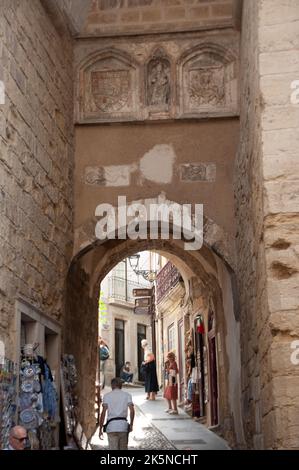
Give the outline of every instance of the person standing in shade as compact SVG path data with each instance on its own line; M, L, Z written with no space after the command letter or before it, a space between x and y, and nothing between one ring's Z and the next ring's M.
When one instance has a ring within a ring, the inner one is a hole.
M99 380L102 391L104 389L105 385L105 365L108 358L109 360L110 351L109 353L109 348L106 342L101 338L100 337L98 342L99 352L99 361L100 363Z
M135 413L132 397L130 394L121 390L122 386L122 382L120 378L112 378L111 385L112 391L104 395L99 427L99 436L102 440L103 431L108 433L109 450L127 450L128 446L128 435L133 429L133 425ZM109 413L105 427L104 424L106 413ZM127 420L128 410L130 414L130 425Z
M169 352L167 356L167 360L165 364L166 371L168 380L168 383L165 389L164 393L164 397L167 401L168 405L168 409L164 411L170 414L178 414L177 404L178 394L178 386L177 381L178 367L175 359L175 355L173 352Z
M142 372L144 376L145 381L145 385L146 399L155 400L156 394L159 390L158 380L157 379L156 364L155 357L150 348L147 340L143 339L141 342L141 345L144 350L144 360L141 367Z

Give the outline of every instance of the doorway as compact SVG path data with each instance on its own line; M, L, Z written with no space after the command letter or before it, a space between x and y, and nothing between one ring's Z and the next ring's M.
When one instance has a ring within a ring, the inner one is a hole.
M210 373L211 399L211 425L218 425L218 393L217 372L216 349L216 341L215 336L209 339L209 351Z
M195 397L196 399L194 403L193 416L196 417L201 417L205 416L205 383L204 360L204 337L202 329L203 319L201 315L198 315L195 319L194 323L195 337L195 358L196 362L197 374L195 390Z
M141 341L146 338L146 326L141 324L137 324L137 341L138 361L138 380L142 382L143 382L144 378L142 377L141 370L141 363L143 362L144 358L144 351L141 345Z
M125 363L125 338L124 331L125 327L124 322L123 320L117 320L116 318L115 323L115 376L120 378L120 374L121 370Z
M209 357L210 385L211 405L211 425L213 426L218 424L218 385L217 362L216 334L215 329L215 317L213 312L210 309L208 319L208 335Z
M184 344L183 323L183 319L180 319L178 323L178 354L179 382L179 401L182 402L184 398L184 348Z

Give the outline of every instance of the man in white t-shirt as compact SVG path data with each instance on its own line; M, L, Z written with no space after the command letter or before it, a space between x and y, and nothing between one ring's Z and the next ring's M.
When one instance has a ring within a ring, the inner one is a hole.
M135 413L132 397L130 394L121 390L122 386L122 382L120 378L112 378L111 385L112 391L104 395L102 406L103 406L99 426L99 437L102 437L105 418L107 412L108 412L107 421L104 431L108 433L109 449L112 450L126 450L128 447L128 434L132 431ZM127 420L128 409L130 413L130 425Z

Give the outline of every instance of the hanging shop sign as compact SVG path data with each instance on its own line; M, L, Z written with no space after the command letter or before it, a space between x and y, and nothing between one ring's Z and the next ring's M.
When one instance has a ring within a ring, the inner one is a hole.
M146 307L141 306L139 307L134 307L134 314L139 315L150 315L151 313L151 307L149 306L144 306Z
M144 298L139 298L135 299L135 307L149 307L151 304L151 298L149 297L142 297Z
M152 295L152 289L150 288L135 288L137 289L133 289L133 296L136 297L151 297Z

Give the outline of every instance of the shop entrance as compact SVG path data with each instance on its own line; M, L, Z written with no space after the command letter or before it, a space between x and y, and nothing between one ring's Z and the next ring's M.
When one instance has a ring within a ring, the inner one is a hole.
M141 341L146 338L146 326L144 325L138 324L137 327L137 341L138 361L138 380L142 382L144 379L141 373L141 363L143 362L144 358L144 351L141 345Z
M178 357L179 365L178 363L179 369L179 401L182 402L184 398L184 379L185 375L184 364L185 362L184 341L183 320L184 319L181 319L178 324L178 346L179 350Z
M115 320L115 373L116 377L120 377L121 370L123 366L125 363L125 337L124 333L125 327L124 321L120 320Z

